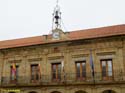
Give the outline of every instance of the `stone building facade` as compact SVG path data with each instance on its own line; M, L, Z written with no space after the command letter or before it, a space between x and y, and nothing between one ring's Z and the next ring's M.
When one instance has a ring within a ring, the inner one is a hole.
M3 93L125 93L125 25L115 25L117 26L112 26L93 29L76 31L65 33L58 29L56 29L57 33L59 30L59 37L54 38L53 35L47 35L35 37L26 38L11 40L4 41L0 41L0 92Z

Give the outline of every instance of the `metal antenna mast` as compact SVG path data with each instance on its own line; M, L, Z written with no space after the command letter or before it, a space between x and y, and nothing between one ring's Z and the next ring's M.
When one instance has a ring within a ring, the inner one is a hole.
M54 9L53 18L53 22L52 29L60 29L61 27L61 14L59 4L58 6L59 0L57 0L56 3L56 7Z
M56 5L58 6L59 0L57 0L56 4L57 3Z

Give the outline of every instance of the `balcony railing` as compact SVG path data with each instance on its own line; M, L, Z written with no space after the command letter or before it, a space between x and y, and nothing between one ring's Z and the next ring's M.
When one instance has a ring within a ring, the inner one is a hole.
M33 80L31 77L22 76L18 76L17 79L13 80L10 80L10 77L2 77L1 80L1 86L31 86L35 85L33 86L40 85L38 86L45 85L60 85L58 84L62 85L67 84L65 85L72 84L102 84L117 83L115 84L121 83L125 83L125 73L124 73L120 71L114 71L112 75L106 75L105 73L105 77L101 72L97 72L93 75L95 76L92 76L92 73L86 73L86 75L79 75L79 76L75 73L70 73L60 74L58 79L58 77L56 77L56 78L51 75L42 75L38 78Z

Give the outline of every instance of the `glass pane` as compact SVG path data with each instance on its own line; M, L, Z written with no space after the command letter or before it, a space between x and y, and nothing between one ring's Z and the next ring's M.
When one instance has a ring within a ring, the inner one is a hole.
M82 64L82 77L86 77L86 63L84 61Z
M58 79L61 79L61 64L56 65L58 66L58 74L57 72L58 76Z
M106 61L102 61L102 76L105 77L106 75Z
M58 72L61 73L61 64L58 64Z
M54 64L52 64L52 78L55 79L56 79L56 65Z
M76 70L77 72L76 71L77 75L78 79L80 76L80 63L76 63Z
M108 62L108 76L112 76L112 61L110 60L106 62Z
M31 80L38 80L39 77L38 72L39 74L38 69L38 64L33 64L35 65L31 65Z

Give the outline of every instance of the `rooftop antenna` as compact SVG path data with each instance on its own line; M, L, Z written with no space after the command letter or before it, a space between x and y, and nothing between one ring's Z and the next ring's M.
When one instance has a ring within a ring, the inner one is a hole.
M59 4L59 0L57 0L56 3L56 5L54 9L53 16L52 31L54 29L60 29L61 27L61 15L60 8L58 4Z

